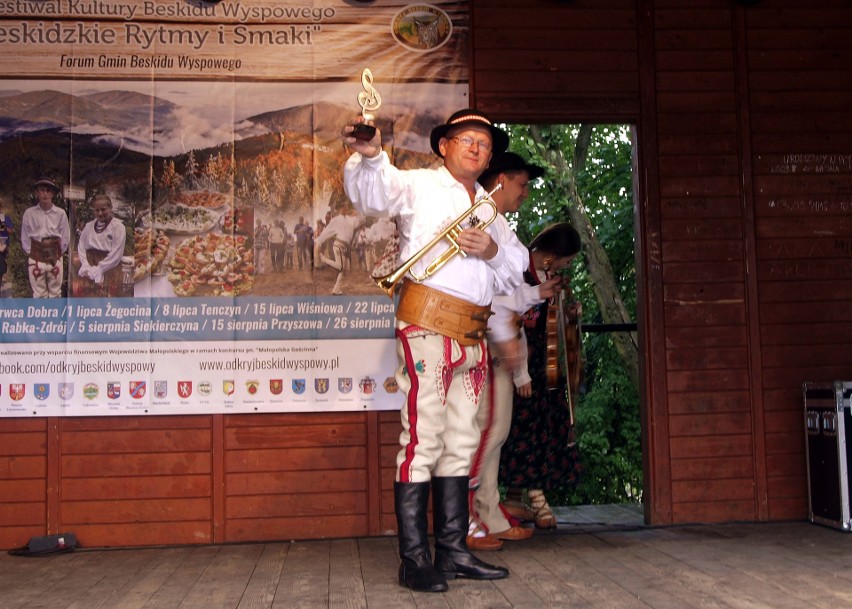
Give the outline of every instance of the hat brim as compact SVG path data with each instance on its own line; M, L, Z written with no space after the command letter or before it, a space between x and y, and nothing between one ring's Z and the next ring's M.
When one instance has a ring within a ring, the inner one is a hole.
M520 166L491 169L490 167L485 170L478 180L482 181L487 180L488 177L497 175L501 173L508 173L520 171L527 171L530 180L536 179L543 176L545 172L544 168L531 164L525 164Z
M34 184L33 188L37 188L39 186L46 186L50 188L56 192L59 192L59 187L54 183L48 180L39 180Z
M440 138L444 138L451 129L462 128L469 126L474 126L481 127L485 126L482 121L474 120L469 121L464 121L453 124L447 124L438 126L433 129L431 133L430 140L431 148L439 157L444 158L439 149ZM487 125L492 138L492 154L499 154L503 152L508 148L509 142L509 137L506 132L492 125Z

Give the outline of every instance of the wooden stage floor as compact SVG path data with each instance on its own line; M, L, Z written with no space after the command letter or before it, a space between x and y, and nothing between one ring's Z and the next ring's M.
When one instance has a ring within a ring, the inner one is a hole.
M441 594L412 593L396 584L397 554L395 537L121 550L83 550L39 559L0 555L0 608L125 609L179 608L183 609L326 608L518 608L681 609L686 608L799 609L852 607L852 536L807 522L679 526L656 528L642 526L639 511L615 507L609 512L615 522L606 522L600 511L560 510L560 531L538 533L531 540L509 544L501 551L479 553L482 558L510 568L510 578L493 582L451 580L449 592Z

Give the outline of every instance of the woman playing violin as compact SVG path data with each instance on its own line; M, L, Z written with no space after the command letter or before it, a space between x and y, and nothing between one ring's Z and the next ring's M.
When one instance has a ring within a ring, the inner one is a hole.
M553 336L556 321L562 324L563 333L579 315L579 305L558 307L557 299L564 297L567 287L560 277L580 251L581 244L578 232L566 222L549 225L530 242L530 265L524 276L527 286L540 286L540 296L547 299L521 313L521 338L526 340L527 350L526 366L516 367L515 380L516 390L509 433L501 452L500 465L500 480L508 489L503 509L515 518L534 522L539 529L556 528L557 523L544 494L548 490L576 484L580 468L578 451L573 436L572 397L569 393L568 381L573 371L562 366L566 349L578 348L579 335L557 337ZM555 351L553 341L557 338L569 344L561 346L560 361L553 361ZM554 311L562 311L566 319L554 321ZM529 505L523 499L524 488L528 491ZM573 364L580 364L576 356Z

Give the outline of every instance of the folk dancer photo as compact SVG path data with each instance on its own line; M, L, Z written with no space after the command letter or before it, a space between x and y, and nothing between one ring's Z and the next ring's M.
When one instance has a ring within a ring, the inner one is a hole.
M78 277L71 293L76 297L118 296L122 294L123 287L121 262L124 254L126 238L126 229L122 222L114 217L112 200L108 195L100 194L92 198L91 207L95 217L85 225L78 239L76 254L72 258L72 266L77 269Z
M49 178L41 178L34 184L34 193L36 204L28 208L24 213L21 224L21 244L28 257L28 275L34 298L57 298L61 296L64 269L63 256L68 248L70 237L70 229L66 211L54 205L54 199L59 193L59 187Z

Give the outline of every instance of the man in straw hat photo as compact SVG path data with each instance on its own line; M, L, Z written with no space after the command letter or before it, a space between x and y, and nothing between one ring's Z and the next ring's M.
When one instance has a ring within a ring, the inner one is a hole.
M28 275L34 298L60 298L64 271L63 256L68 247L70 238L70 229L66 211L54 205L54 199L59 192L59 187L51 179L42 177L34 185L34 193L36 204L26 210L22 218L20 235L22 246L28 257Z

